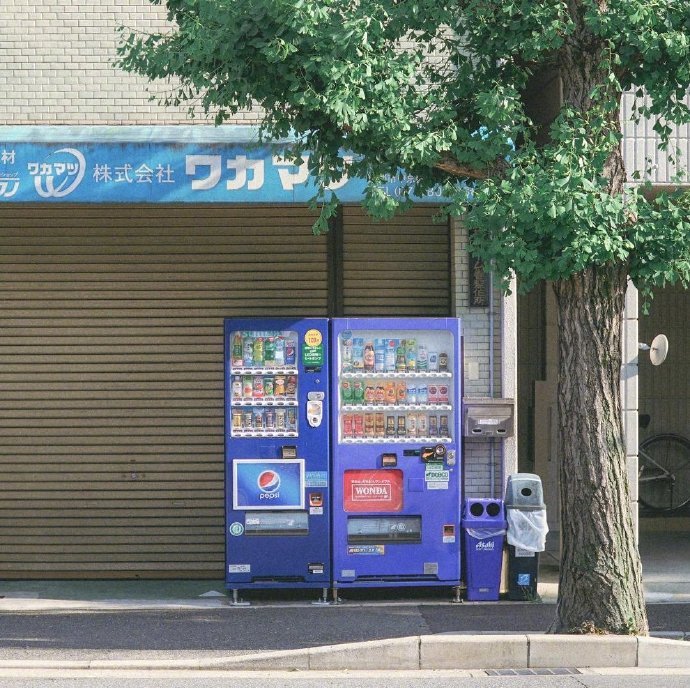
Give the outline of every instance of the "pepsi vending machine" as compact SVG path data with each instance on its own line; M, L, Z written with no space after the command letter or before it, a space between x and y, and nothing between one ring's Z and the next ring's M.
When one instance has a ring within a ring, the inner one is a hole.
M226 588L233 590L233 602L240 603L238 592L241 588L321 588L325 601L330 582L329 413L328 320L323 318L276 319L225 319L225 354Z
M461 491L460 402L462 398L461 325L456 318L345 318L332 320L333 458L333 574L334 588L388 586L449 586L458 589L460 580L460 515Z

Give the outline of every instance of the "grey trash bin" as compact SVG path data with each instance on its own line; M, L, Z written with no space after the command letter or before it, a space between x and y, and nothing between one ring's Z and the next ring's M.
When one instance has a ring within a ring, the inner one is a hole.
M517 601L534 600L537 595L539 552L545 550L545 540L548 529L541 480L538 475L527 473L517 473L508 476L505 502L507 523L508 561L508 599Z

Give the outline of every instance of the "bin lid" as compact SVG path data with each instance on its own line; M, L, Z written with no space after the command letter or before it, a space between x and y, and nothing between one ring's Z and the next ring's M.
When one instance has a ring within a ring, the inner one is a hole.
M545 508L541 479L538 475L529 473L516 473L508 476L505 503L506 508L537 508L541 509Z

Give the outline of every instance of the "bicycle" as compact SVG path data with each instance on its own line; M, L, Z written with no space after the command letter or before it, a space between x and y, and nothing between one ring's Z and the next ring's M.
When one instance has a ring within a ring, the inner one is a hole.
M640 503L651 510L661 512L678 511L690 503L690 440L676 433L660 433L647 438L640 444L638 453L639 457L638 486Z

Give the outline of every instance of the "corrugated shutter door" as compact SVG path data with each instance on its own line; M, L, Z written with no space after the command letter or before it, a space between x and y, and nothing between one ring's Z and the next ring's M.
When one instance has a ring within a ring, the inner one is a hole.
M343 315L410 316L446 316L451 314L450 239L448 223L434 222L434 216L438 211L436 207L418 206L390 221L380 223L372 221L359 206L344 206L343 211Z
M304 207L72 206L1 206L0 216L0 578L57 577L223 577L223 317L239 315L325 315L327 310L326 239L311 236L312 213Z

